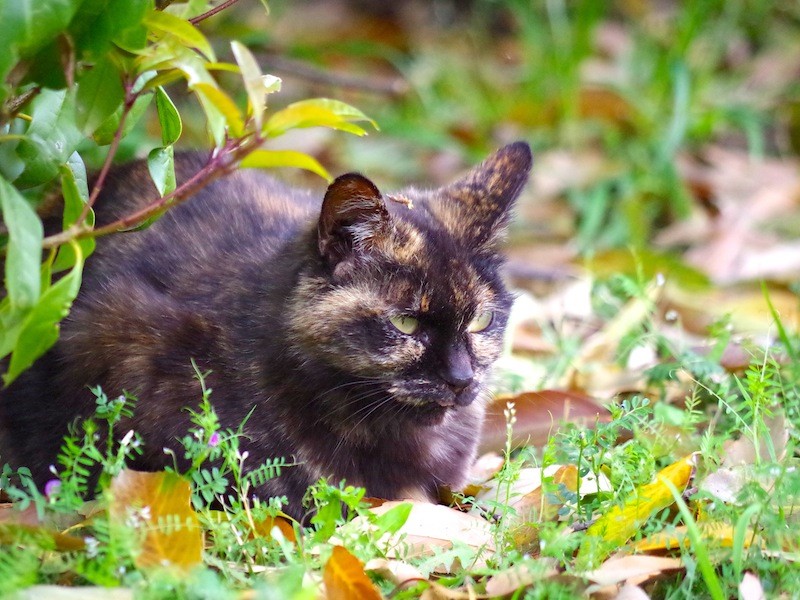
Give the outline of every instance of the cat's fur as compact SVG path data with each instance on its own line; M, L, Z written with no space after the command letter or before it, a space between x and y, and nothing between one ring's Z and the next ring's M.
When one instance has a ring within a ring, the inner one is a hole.
M0 392L1 459L29 466L39 484L47 479L69 421L93 413L93 397L86 386L100 385L109 396L126 391L139 398L130 426L145 437L145 450L133 467L155 470L169 462L162 449L174 448L190 426L186 406L196 407L202 394L190 359L210 373L211 400L224 427L236 428L249 414L244 430L251 467L270 457L294 458L299 463L258 491L260 495L287 495L290 515L302 515L300 501L309 485L323 475L365 487L369 496L434 498L438 484L460 485L473 459L482 422L489 368L499 355L511 299L501 279L502 258L496 247L508 220L510 208L528 176L532 156L526 143L507 145L454 184L432 192L411 189L383 197L371 182L355 173L342 176L329 186L323 203L306 192L290 189L258 172L241 171L217 181L143 231L102 238L86 266L83 286L55 347L6 390ZM97 206L97 223L107 223L145 204L156 194L141 162L113 170ZM410 335L400 332L388 318L404 313L418 317L420 330ZM202 164L196 155L178 159L178 181L191 175ZM471 321L488 309L494 313L490 326L479 333L466 331Z

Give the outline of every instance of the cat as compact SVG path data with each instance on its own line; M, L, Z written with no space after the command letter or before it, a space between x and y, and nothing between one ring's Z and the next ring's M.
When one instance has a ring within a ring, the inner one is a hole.
M366 488L367 495L389 499L410 498L435 500L439 485L461 486L476 453L491 367L500 354L512 298L502 279L503 258L498 249L515 201L529 175L533 159L527 143L519 142L505 146L451 185L432 191L408 190L384 196L366 177L352 172L333 180L321 201L311 193L286 186L260 172L239 171L214 182L143 230L101 238L86 265L83 285L54 347L0 394L0 458L28 466L39 485L48 480L68 423L91 415L96 405L88 386L100 386L110 396L126 392L138 398L133 418L120 429L132 428L144 437L143 454L130 466L155 471L172 462L163 449L177 449L190 424L186 407L197 407L202 394L192 361L203 371L222 426L234 429L245 420L243 446L253 467L268 458L285 457L298 463L255 491L260 497L286 496L286 513L300 519L305 490L322 476ZM143 206L157 195L142 161L112 169L96 206L97 225L108 223ZM177 180L186 180L203 165L200 155L177 156Z

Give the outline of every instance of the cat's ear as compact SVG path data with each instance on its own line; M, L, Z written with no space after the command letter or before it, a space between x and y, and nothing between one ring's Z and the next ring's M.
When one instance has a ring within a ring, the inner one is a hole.
M493 244L504 231L510 217L510 209L528 179L533 160L529 145L524 142L516 142L503 147L454 183L443 189L443 198L446 210L456 213L444 221L457 234L475 246L484 246ZM458 222L456 226L447 223Z
M318 224L318 248L321 256L329 265L334 266L353 254L368 254L385 246L391 235L390 216L380 192L370 180L357 173L348 173L337 178L330 185L325 195Z

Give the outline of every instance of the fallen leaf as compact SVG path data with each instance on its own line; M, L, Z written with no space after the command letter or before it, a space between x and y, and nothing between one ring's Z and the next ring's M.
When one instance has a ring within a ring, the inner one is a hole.
M198 518L191 505L191 489L189 483L177 474L169 472L141 472L125 469L112 480L109 490L110 495L109 512L112 521L119 525L125 525L143 529L142 544L134 560L139 568L162 566L173 566L186 571L202 562L203 537Z
M764 422L769 431L768 439L762 439L757 450L750 436L743 436L734 441L729 441L724 444L724 452L723 467L730 467L740 464L754 465L764 460L782 461L785 456L789 437L789 425L785 418L784 411L778 407L773 407L771 416L764 416ZM771 451L775 453L771 457Z
M404 559L434 555L435 549L452 548L454 543L464 544L475 550L475 565L479 566L484 564L483 556L494 551L493 535L490 525L485 519L444 506L423 502L405 500L403 501L389 501L378 507L369 510L379 516L401 504L411 504L411 511L403 526L394 534L387 534L380 539L379 546L385 546L385 555L389 558L399 558ZM369 528L371 524L359 516L344 527ZM456 565L442 565L440 571L449 572L454 569Z
M35 585L16 592L13 596L15 600L131 600L135 597L132 589L122 588L79 586Z
M505 596L512 594L519 589L528 587L537 583L555 576L558 572L555 559L549 558L541 558L534 561L527 561L523 564L518 564L492 575L486 583L485 590L490 597Z
M375 572L396 585L403 585L409 582L417 580L426 580L422 573L415 567L403 561L393 559L377 558L373 558L364 567L365 571Z
M624 584L619 590L614 599L615 600L649 600L650 596L639 586L632 584Z
M63 526L71 523L62 524L59 528L49 521L44 522L39 520L36 509L33 505L24 510L18 510L13 504L1 504L0 509L0 543L18 543L26 539L31 540L36 540L44 544L51 542L56 550L65 551L81 550L85 548L84 539L67 534L63 530ZM70 522L76 519L70 518Z
M555 432L559 423L570 422L588 424L607 419L607 411L593 398L580 392L564 390L542 390L535 392L526 392L513 396L501 396L494 399L487 409L481 435L480 452L503 451L505 446L507 433L505 412L509 403L514 403L516 422L513 428L512 447L528 445L544 445Z
M686 526L676 526L670 533L663 532L654 534L632 543L626 547L634 552L641 553L675 550L680 548L682 544L686 546L691 546L691 541L688 535ZM723 523L716 523L698 522L697 524L704 540L712 540L720 547L733 547L734 528L730 525ZM749 548L754 537L753 531L748 528L743 548Z
M590 566L597 564L615 549L620 547L638 531L641 526L654 513L674 503L674 498L670 489L663 482L668 481L681 491L688 483L694 470L696 458L693 454L670 465L657 473L654 482L637 488L623 506L614 506L600 517L589 527L578 551L578 563Z
M666 571L682 569L684 567L683 562L680 558L664 557L641 555L630 555L626 556L610 558L595 570L583 572L582 576L600 586L612 585L627 582L640 584Z
M369 600L373 599L380 600L381 596L377 589L366 574L363 565L359 559L354 556L342 546L334 546L331 556L324 567L323 576L327 600Z

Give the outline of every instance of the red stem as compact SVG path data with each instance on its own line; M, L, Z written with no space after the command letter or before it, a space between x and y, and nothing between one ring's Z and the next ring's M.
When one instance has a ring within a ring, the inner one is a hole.
M226 0L226 1L204 13L190 19L188 20L192 25L196 25L200 22L235 4L239 0Z

